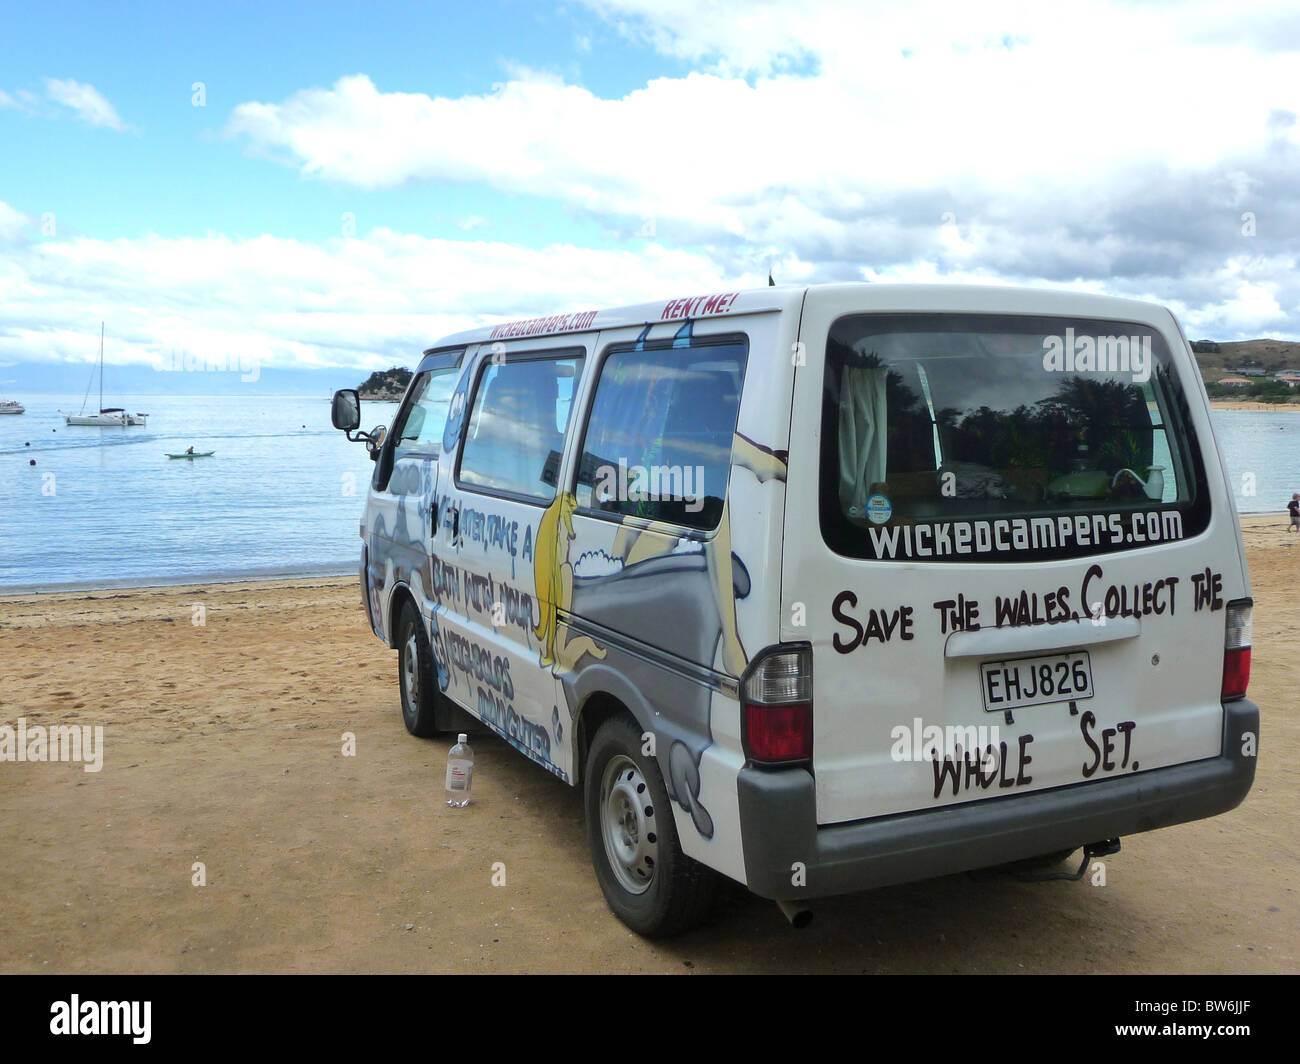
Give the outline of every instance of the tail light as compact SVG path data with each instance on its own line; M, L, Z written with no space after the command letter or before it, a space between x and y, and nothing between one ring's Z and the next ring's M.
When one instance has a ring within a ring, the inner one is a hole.
M1245 696L1249 680L1251 651L1253 601L1248 599L1230 601L1226 607L1226 624L1224 662L1221 698L1224 702L1240 699Z
M741 685L742 721L742 744L747 758L760 764L779 765L809 761L812 755L812 664L811 649L807 647L788 648L778 647L762 655L751 667Z

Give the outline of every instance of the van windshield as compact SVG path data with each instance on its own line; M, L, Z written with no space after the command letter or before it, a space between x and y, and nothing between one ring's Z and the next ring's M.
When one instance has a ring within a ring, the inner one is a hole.
M1197 534L1209 521L1203 470L1184 395L1162 335L1149 326L1114 321L997 315L870 315L847 316L833 323L828 340L823 395L820 503L822 532L834 550L854 557L988 561L1070 557L1138 547Z

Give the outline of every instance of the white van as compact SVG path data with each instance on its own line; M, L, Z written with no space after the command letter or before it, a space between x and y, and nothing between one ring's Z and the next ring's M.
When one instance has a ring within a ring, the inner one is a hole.
M404 723L418 737L454 727L455 706L583 794L596 877L613 911L638 933L669 934L702 920L718 873L801 918L813 898L1053 855L1113 852L1120 836L1218 814L1240 804L1253 782L1260 712L1247 700L1252 602L1241 537L1200 376L1179 324L1159 305L1071 293L1004 288L844 285L696 294L643 305L517 321L450 336L425 352L389 432L362 434L356 392L335 396L334 425L369 443L376 463L362 528L361 580L371 628L398 653Z

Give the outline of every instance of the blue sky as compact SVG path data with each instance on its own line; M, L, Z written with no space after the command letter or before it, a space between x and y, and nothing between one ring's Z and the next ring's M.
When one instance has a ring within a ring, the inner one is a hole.
M1087 0L1071 4L761 0L575 0L559 5L501 0L472 4L4 5L0 51L0 364L83 362L96 356L99 321L108 321L109 361L151 366L180 349L208 358L253 357L265 366L377 368L399 362L448 332L493 321L764 282L770 268L780 281L945 281L1068 287L1155 300L1171 306L1194 338L1300 337L1300 17L1284 2L1248 0L1227 10L1203 0L1148 4Z
M426 235L460 236L456 221L491 212L514 238L538 247L553 239L600 239L601 227L570 218L545 199L517 196L504 203L484 189L448 181L368 193L337 183L302 181L295 171L248 157L240 144L222 132L233 106L249 100L279 100L305 87L329 85L344 74L369 73L384 90L454 97L487 93L519 66L562 73L604 96L619 96L664 73L680 73L686 64L633 45L587 13L507 0L469 4L316 3L269 8L262 4L48 4L37 19L9 4L0 51L1 90L42 93L46 77L93 84L131 129L126 137L109 128L87 128L68 113L53 120L10 111L0 114L0 141L14 166L4 166L2 199L28 214L55 212L61 230L105 239L197 235L209 231L245 237L266 233L312 241L339 234L341 213L351 211L364 228L381 225ZM205 106L193 106L193 84L203 83Z

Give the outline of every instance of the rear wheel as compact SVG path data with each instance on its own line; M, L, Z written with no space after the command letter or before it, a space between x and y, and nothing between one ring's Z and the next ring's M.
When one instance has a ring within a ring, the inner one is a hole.
M652 938L673 935L700 924L707 917L716 885L716 875L681 852L668 796L656 761L641 754L642 735L629 719L621 716L606 721L597 732L585 764L584 802L589 846L599 885L612 911L632 930Z
M408 600L402 606L398 623L399 679L403 720L408 732L418 737L431 737L439 733L435 720L436 709L440 693L437 688L432 652L426 631L414 605Z

